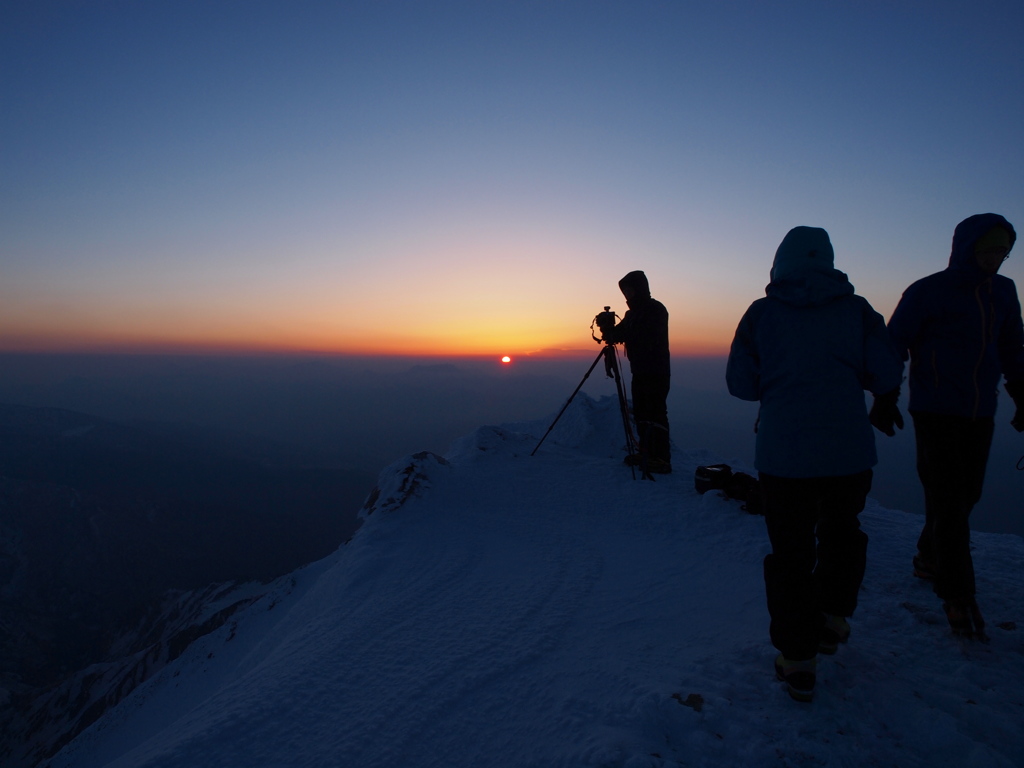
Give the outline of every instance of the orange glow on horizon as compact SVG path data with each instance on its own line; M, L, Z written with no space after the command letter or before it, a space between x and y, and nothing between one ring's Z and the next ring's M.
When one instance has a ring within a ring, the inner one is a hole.
M49 354L103 354L240 355L314 355L364 357L384 357L493 358L493 344L486 348L461 348L454 345L437 345L429 347L413 344L378 345L364 344L356 345L255 342L239 340L150 339L52 338L0 338L0 353ZM568 345L537 348L523 348L514 355L507 355L497 359L503 365L511 365L516 357L529 359L584 358L596 356L599 346ZM672 357L692 357L723 356L728 354L728 344L706 342L672 346Z
M433 236L417 242L392 244L386 254L394 262L382 272L376 260L366 260L343 274L328 270L313 282L304 271L281 273L272 288L257 282L203 282L196 278L177 284L171 276L162 281L153 276L123 284L112 274L109 283L52 287L40 276L0 287L0 351L14 352L166 354L252 354L443 357L535 358L592 357L599 351L589 328L595 310L610 303L621 316L626 311L613 278L596 277L578 267L588 262L588 251L578 243L536 238L495 246L487 232L458 238ZM725 354L742 309L685 296L661 295L675 311L670 320L671 352L677 356Z
M446 332L391 333L379 331L373 335L359 328L347 333L334 326L303 323L301 327L259 327L256 323L244 328L187 327L168 332L154 323L131 329L115 327L113 323L82 324L75 328L59 327L23 329L0 326L0 352L38 353L159 354L213 354L236 355L254 354L428 357L490 357L508 364L517 357L538 359L595 356L600 348L591 339L571 330L574 338L567 338L564 329L547 332L531 327L508 330L503 328L474 326ZM727 354L731 338L708 331L706 336L673 328L670 332L672 356L715 356ZM495 349L506 350L495 355Z

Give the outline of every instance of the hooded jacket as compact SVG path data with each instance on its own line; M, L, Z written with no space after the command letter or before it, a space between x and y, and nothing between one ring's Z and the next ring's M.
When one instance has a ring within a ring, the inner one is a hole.
M619 281L620 288L629 287L634 291L633 298L627 300L628 309L621 322L604 335L604 339L612 343L624 343L632 377L669 379L671 369L668 333L668 313L664 305L651 297L648 279L643 271L632 271Z
M1009 232L1011 249L1016 237L1014 229L1001 215L986 213L965 218L955 229L949 263L946 269L917 281L906 289L888 324L889 332L903 361L910 359L909 410L961 416L974 419L990 419L995 413L1000 375L1013 382L1024 380L1024 337L1019 300L1014 282L1005 276L988 274L979 267L974 257L974 247L978 240L997 225Z
M791 478L831 477L855 474L871 468L877 461L873 433L866 410L864 389L878 395L895 389L900 383L901 363L886 333L884 320L863 297L857 296L845 273L833 268L834 253L826 230L799 226L788 233L776 253L765 298L755 301L741 318L731 348L725 376L730 393L741 399L760 402L754 466L762 473Z

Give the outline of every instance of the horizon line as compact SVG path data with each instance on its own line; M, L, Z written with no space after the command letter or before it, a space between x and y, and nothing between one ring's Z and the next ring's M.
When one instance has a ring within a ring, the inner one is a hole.
M38 349L0 349L0 357L74 357L163 358L186 357L221 358L283 358L360 359L443 359L500 360L507 353L513 360L539 360L572 359L596 356L597 347L563 349L513 353L403 352L333 351L290 349L212 348L159 348L155 349L137 348ZM670 357L686 359L728 357L728 350L671 353Z
M418 351L405 350L395 351L309 349L282 347L210 346L163 345L151 346L99 345L95 346L72 347L0 348L0 356L19 357L242 357L288 358L309 357L326 358L399 358L492 359L499 360L507 354L513 359L550 359L591 357L597 354L599 346L588 346L533 349L524 351L506 350L492 352ZM728 357L729 348L717 349L713 347L672 352L671 357Z

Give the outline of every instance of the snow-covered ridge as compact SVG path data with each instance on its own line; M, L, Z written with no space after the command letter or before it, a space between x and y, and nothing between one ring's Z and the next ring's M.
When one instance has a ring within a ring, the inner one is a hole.
M577 398L535 457L529 455L550 421L482 428L453 445L443 458L424 452L386 468L364 511L365 524L345 547L293 575L190 647L61 752L52 768L242 766L408 766L943 765L1014 766L1024 752L1024 643L1017 627L1024 604L1024 542L1014 536L976 535L975 546L981 605L993 627L991 645L959 644L949 634L937 600L908 570L920 518L870 505L861 518L871 539L868 569L850 643L820 663L817 699L810 706L794 703L774 681L760 563L768 548L762 521L715 494L698 496L691 482L696 465L723 458L675 450L674 475L636 481L621 463L622 426L616 400Z

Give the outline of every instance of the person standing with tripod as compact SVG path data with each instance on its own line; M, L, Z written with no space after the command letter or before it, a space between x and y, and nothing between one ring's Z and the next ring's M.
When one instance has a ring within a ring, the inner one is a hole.
M602 339L609 344L623 343L630 364L633 413L639 437L639 455L628 457L651 473L671 474L671 458L667 403L671 370L668 335L668 313L664 305L651 297L648 279L643 271L636 270L627 274L618 283L629 308L618 325L602 327Z

